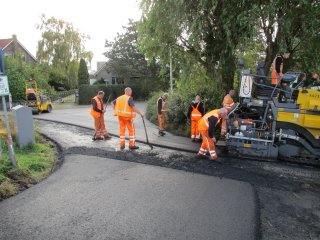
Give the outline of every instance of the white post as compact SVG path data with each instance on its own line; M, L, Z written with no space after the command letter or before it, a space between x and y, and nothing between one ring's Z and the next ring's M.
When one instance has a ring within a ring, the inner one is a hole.
M170 90L172 94L173 92L173 80L172 65L172 53L171 46L169 47L170 57Z
M11 134L9 123L7 108L5 98L5 96L2 96L2 103L3 109L5 120L6 127L7 131L7 140L9 155L10 158L14 167L16 167L16 160L14 154L13 144Z

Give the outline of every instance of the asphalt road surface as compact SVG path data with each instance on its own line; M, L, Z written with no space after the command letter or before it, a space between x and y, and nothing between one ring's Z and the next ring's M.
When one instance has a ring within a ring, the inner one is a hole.
M65 161L61 168L46 179L35 186L15 196L0 203L0 239L11 240L78 239L122 239L147 239L187 239L246 240L255 239L256 222L254 192L250 184L238 181L231 180L142 164L92 156L70 154L65 157Z

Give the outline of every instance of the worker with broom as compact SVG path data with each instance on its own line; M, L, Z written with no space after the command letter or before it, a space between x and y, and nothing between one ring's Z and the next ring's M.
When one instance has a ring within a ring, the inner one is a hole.
M135 130L133 122L137 112L143 119L143 114L136 108L132 97L132 90L130 87L126 87L128 88L125 88L124 94L113 101L114 111L114 115L118 116L118 120L120 125L120 148L121 150L125 149L125 131L127 127L129 131L129 149L134 150L139 148L135 143L136 138L135 137Z

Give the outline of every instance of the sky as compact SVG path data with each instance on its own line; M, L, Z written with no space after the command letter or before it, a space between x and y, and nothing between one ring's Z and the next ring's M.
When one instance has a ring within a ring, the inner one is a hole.
M108 60L102 55L105 51L104 44L106 39L113 40L116 36L118 32L123 32L122 26L128 25L128 19L139 20L141 13L138 0L94 0L86 1L64 0L8 0L1 4L1 16L0 39L7 38L11 38L13 34L16 34L19 41L36 57L37 41L41 39L41 32L36 29L36 25L40 23L40 15L45 14L47 18L52 16L72 23L81 32L89 35L91 39L86 42L85 47L87 51L92 51L94 55L91 65L91 70L96 70L96 62Z

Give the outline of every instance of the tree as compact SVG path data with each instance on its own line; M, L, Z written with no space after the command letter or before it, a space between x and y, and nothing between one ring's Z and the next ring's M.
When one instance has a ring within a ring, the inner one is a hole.
M282 52L290 52L292 57L297 54L298 56L294 57L305 62L309 56L306 52L310 52L310 42L315 42L319 39L320 17L319 10L320 2L316 0L303 1L297 0L284 0L262 1L258 0L255 5L257 17L262 36L265 41L265 55L265 72L268 73L276 55ZM302 65L297 64L293 61L289 61L289 66L293 68L297 66L302 67ZM308 68L315 68L314 64L319 64L319 62L310 61L311 67L309 64Z
M10 92L14 101L25 99L25 82L31 77L36 80L39 88L45 90L49 90L50 88L48 84L49 75L45 65L39 64L29 64L25 63L23 57L14 57L6 56L5 59L5 63L6 73L8 77L9 86Z
M106 49L105 56L109 59L106 65L106 68L117 75L117 77L123 80L126 79L130 79L136 83L141 84L145 87L153 85L154 89L160 83L159 78L159 72L160 68L154 58L150 58L149 64L146 59L145 55L139 52L137 42L138 35L137 30L137 22L130 20L127 26L123 27L125 33L121 34L118 34L114 41L110 41L106 40L106 44L105 45Z
M42 37L38 44L37 57L40 63L44 63L62 72L66 77L65 79L61 79L67 88L73 88L77 87L77 76L79 65L79 60L82 58L91 63L92 56L92 52L85 50L84 44L87 39L89 39L89 36L81 33L74 27L72 23L64 22L66 21L52 17L47 19L45 15L41 15L41 23L37 27L42 33Z
M85 61L82 57L80 60L78 75L78 83L79 87L81 85L88 85L89 81L89 75L86 62Z
M159 57L162 61L169 62L168 49L171 48L176 56L181 52L187 53L187 57L192 58L204 67L209 77L219 83L227 90L233 87L233 77L236 66L235 51L240 40L249 37L252 31L252 25L247 23L252 17L250 1L244 0L240 1L232 0L228 1L220 0L179 1L171 0L166 1L154 0L143 0L141 4L143 12L142 20L139 26L139 41L141 50L149 57Z

